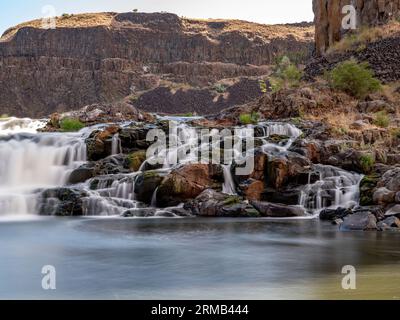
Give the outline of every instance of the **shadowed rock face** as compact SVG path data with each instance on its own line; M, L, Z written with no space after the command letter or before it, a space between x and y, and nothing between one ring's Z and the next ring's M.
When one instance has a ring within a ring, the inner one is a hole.
M315 15L315 20L316 30L315 34L316 46L316 50L318 54L324 53L332 44L340 40L346 31L342 29L342 20L344 16L342 13L342 8L346 5L352 4L355 8L357 13L357 26L374 26L385 23L392 19L396 18L400 16L400 0L313 0L313 8Z
M307 51L312 42L312 33L309 26L265 26L239 21L204 21L184 19L173 14L163 13L123 13L111 15L109 24L82 26L66 26L64 21L61 27L51 30L40 29L40 24L23 26L4 35L0 42L0 113L7 113L18 116L27 116L36 117L78 108L92 103L109 103L117 101L129 95L156 88L163 79L179 83L185 81L194 86L214 83L220 79L243 76L258 76L265 73L265 65L273 61L275 56L288 51ZM197 76L197 70L207 70ZM79 15L73 18L79 22Z

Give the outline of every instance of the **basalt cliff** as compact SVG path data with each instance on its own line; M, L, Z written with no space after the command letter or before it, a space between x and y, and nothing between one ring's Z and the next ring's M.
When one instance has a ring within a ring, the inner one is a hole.
M56 112L71 110L95 103L112 103L124 101L146 111L177 113L195 112L201 114L214 113L224 108L245 103L261 95L257 78L269 73L269 66L277 56L291 52L309 54L313 45L313 28L311 24L269 26L234 20L197 20L182 18L170 13L132 13L111 13L64 15L56 19L56 29L43 29L40 20L29 22L7 30L0 39L0 113L18 116L41 117Z

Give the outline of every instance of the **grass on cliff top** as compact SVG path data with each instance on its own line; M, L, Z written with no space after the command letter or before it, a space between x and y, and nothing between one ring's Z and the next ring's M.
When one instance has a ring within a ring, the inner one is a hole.
M342 39L331 46L327 51L328 55L332 54L341 53L353 50L361 50L365 49L366 45L369 43L392 36L400 34L400 21L394 21L382 26L370 27L363 26L354 32L348 34Z
M58 17L56 17L56 27L65 28L87 27L100 26L109 26L112 20L116 13L107 12L105 13L96 13L74 14L69 14L65 13ZM20 29L24 27L42 28L42 19L37 19L35 20L29 21L10 28L5 31L1 38L2 41L9 39Z
M83 123L77 119L69 118L65 118L60 121L60 127L61 131L66 132L75 132L80 130L86 126Z

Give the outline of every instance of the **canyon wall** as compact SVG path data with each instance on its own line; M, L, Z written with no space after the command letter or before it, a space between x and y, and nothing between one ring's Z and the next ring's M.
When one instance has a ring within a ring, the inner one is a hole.
M400 17L400 0L313 0L313 8L315 15L315 21L316 29L315 33L316 49L316 54L322 54L334 43L340 40L347 31L342 28L342 19L346 16L342 12L342 8L346 5L353 5L356 12L357 27L366 26L374 26L386 23L387 22L392 19L396 19Z
M129 95L134 95L159 87L164 82L185 84L196 87L212 86L214 82L226 78L259 76L266 73L266 66L275 60L276 56L289 52L307 52L312 45L313 34L311 25L290 25L268 26L233 20L196 20L181 18L176 15L167 13L157 13L149 14L132 12L119 14L112 13L91 15L89 20L84 14L57 19L57 29L42 29L38 20L7 30L0 41L0 114L6 113L11 115L37 117L78 108L88 104L115 102ZM97 24L96 19L102 22Z

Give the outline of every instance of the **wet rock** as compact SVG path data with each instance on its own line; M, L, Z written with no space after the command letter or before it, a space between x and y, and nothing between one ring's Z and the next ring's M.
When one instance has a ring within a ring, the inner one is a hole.
M387 218L382 221L378 222L377 226L379 230L389 230L393 228L400 228L400 219L394 216L392 216Z
M146 159L146 151L144 150L139 150L128 155L127 160L128 163L127 164L129 167L131 171L136 172L138 171L143 163Z
M289 205L295 205L299 204L300 191L298 186L294 187L289 186L283 189L279 190L278 190L271 188L266 188L263 193L261 201L262 200L274 203L283 203ZM254 199L257 200L259 199Z
M134 209L130 209L126 211L121 215L124 217L152 217L154 216L156 212L156 208L136 208Z
M122 154L118 154L118 155L109 156L99 161L94 164L93 173L94 176L114 174L125 173L130 173L131 171L127 165L127 156Z
M212 179L212 166L205 164L189 164L174 170L163 180L157 192L157 206L162 207L166 207L175 206L187 200L196 198L200 193L209 188L220 186L216 181Z
M363 211L361 212L356 212L351 215L349 215L344 218L344 222L340 225L340 230L345 231L354 231L359 230L363 231L372 230L376 230L377 228L377 220L376 218L372 213Z
M69 216L80 216L84 215L84 198L88 197L88 195L85 191L73 188L65 188L57 188L44 190L40 195L38 212L42 215Z
M136 199L147 204L151 203L153 195L156 189L157 189L164 178L161 174L155 171L147 171L138 175L135 181L135 191ZM157 195L158 197L158 192Z
M360 183L360 205L365 206L371 205L374 204L373 195L377 185L380 178L380 174L374 174L370 175L364 176Z
M294 183L303 184L307 183L311 166L311 162L306 158L290 151L287 155L283 156L275 157L271 157L268 162L266 181L266 185L275 189L279 189L290 182Z
M136 128L122 128L119 134L119 137L124 154L125 153L133 152L139 150L146 150L153 143L145 139L150 128L151 127L140 127Z
M119 132L120 128L114 125L106 128L106 129L99 131L100 130L95 131L86 139L87 151L87 156L89 161L96 161L104 158L111 155L112 149L112 138L115 134Z
M244 182L238 186L239 190L243 193L244 197L249 200L261 200L262 194L264 191L264 182L259 180L249 179Z
M240 197L223 194L211 189L208 189L204 191L195 199L186 203L185 205L185 209L190 210L194 215L204 217L256 217L260 216L257 210L245 202L242 202L242 199Z
M95 176L94 169L95 165L93 163L89 163L83 165L71 172L68 181L69 184L75 184L82 183L88 180L93 177Z
M396 168L386 171L382 177L378 184L378 187L384 187L392 191L399 192L400 190L400 167L396 167Z
M297 217L306 215L305 209L299 206L294 206L282 204L278 204L266 202L256 201L251 201L251 203L256 209L263 217L273 217L277 218L288 217Z
M386 189L388 188L382 187L376 190L373 195L373 202L377 204L387 204L392 203L394 202L396 193L393 191Z
M322 220L335 221L339 219L343 219L345 217L353 213L351 209L343 208L339 208L335 209L326 209L322 211L321 212L319 216L320 219Z
M400 217L400 205L397 204L391 207L386 211L385 216L396 216Z

